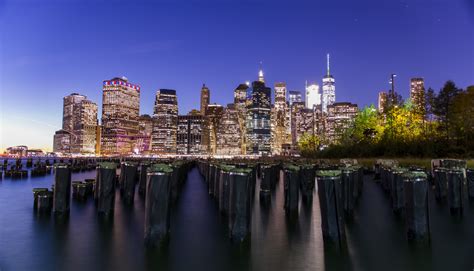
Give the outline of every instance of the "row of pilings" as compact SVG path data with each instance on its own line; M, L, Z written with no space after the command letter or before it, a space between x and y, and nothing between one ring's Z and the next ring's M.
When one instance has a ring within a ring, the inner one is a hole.
M440 159L432 160L432 165L431 170L415 166L407 166L403 167L395 160L380 159L374 164L375 175L375 179L380 181L381 186L383 190L390 198L392 210L395 215L405 220L407 238L413 241L430 243L431 238L430 227L430 216L429 195L434 195L438 204L448 204L451 214L457 216L462 216L463 206L463 200L467 191L470 200L474 200L474 171L467 168L466 161L453 159Z
M145 199L145 221L144 236L145 244L149 247L159 247L166 244L170 231L170 217L171 209L178 197L179 191L186 179L193 162L185 160L168 161L158 160L139 160L135 159L120 162L119 160L106 159L96 162L96 179L87 179L83 182L71 181L72 175L72 164L60 163L54 164L54 183L51 190L47 188L33 188L34 202L34 208L38 215L49 215L52 211L54 216L63 219L69 217L71 197L75 200L85 200L93 196L97 209L98 216L105 221L113 219L116 190L119 190L124 205L133 205L136 187L138 186L138 194ZM117 176L117 168L120 168L120 174Z
M39 158L35 159L31 158L26 159L4 159L2 163L0 163L0 181L4 178L19 179L29 178L27 176L36 177L43 176L51 174L53 169L53 165L58 163L67 164L69 165L73 173L95 170L98 159L94 158L56 158L52 159L46 158ZM25 160L25 163L22 161Z
M325 243L341 246L345 244L345 220L352 218L355 205L362 193L364 172L362 167L355 165L330 165L319 163L307 163L303 161L234 161L212 160L199 160L198 165L199 171L208 186L209 195L214 198L221 214L227 220L229 236L232 241L239 243L249 241L251 232L251 209L257 184L260 183L259 192L260 204L267 204L271 202L272 192L281 179L283 180L284 210L288 218L292 219L298 216L300 204L312 204L313 196L317 181L319 203L321 210L322 232Z

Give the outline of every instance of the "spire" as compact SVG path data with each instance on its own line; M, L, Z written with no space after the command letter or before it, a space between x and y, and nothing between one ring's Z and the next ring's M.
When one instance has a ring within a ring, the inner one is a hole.
M264 62L260 61L260 69L258 75L258 81L263 82L261 83L265 83L263 70L262 67L262 63Z
M330 74L330 55L328 52L327 57L327 75L329 78Z

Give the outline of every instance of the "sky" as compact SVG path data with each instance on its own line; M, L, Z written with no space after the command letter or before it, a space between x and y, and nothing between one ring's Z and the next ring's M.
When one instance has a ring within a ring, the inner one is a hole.
M388 89L390 73L397 73L396 90L406 99L409 95L409 78L424 77L426 86L439 90L447 80L452 80L461 88L474 84L474 0L409 0L402 1L380 0L310 0L167 0L163 1L139 0L0 0L0 151L9 146L20 145L51 150L55 131L62 127L62 98L73 92L79 92L98 104L100 117L102 98L102 81L118 76L126 76L130 82L141 85L141 114L151 114L156 90L160 88L177 89L179 113L184 114L199 106L200 88L204 82L211 90L211 102L225 105L233 101L233 91L239 83L256 80L258 70L262 65L267 85L273 86L274 82L286 82L289 90L304 91L305 81L321 83L326 67L326 54L331 53L331 71L336 81L336 100L356 103L361 107L377 103L377 92Z

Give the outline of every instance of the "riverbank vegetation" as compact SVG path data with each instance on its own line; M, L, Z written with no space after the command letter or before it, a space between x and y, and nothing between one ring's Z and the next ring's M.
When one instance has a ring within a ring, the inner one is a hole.
M298 145L302 156L318 158L369 157L408 157L419 158L454 157L462 158L474 157L474 86L470 86L465 90L458 88L453 81L447 81L437 94L432 88L423 92L412 100L408 99L404 101L397 93L388 93L386 101L378 111L373 105L362 109L347 129L340 131L338 140L329 145L324 138L313 135L306 135L301 138Z

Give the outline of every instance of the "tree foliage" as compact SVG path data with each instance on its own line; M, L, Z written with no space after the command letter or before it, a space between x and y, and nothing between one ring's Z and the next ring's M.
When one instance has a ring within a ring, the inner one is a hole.
M341 139L323 150L319 150L321 141L319 137L307 135L298 143L301 154L306 156L329 157L400 156L434 157L449 156L474 156L474 86L468 87L466 91L458 88L452 81L447 81L437 95L431 87L421 95L423 102L417 100L401 102L401 98L396 92L389 102L385 105L383 113L378 112L373 105L362 109L355 118L349 128L345 130ZM424 109L420 110L421 105Z

